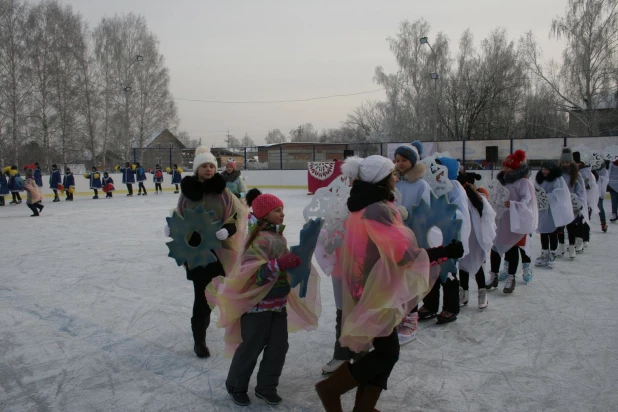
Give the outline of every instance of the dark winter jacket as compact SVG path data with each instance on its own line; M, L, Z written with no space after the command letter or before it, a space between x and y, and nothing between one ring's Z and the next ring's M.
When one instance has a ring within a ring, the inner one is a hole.
M24 190L24 183L25 183L23 179L18 172L17 174L10 176L8 182L8 187L11 192L23 192Z
M172 176L172 184L180 184L182 180L182 176L180 172L176 169L173 169L169 174L173 175Z
M528 176L530 171L528 164L523 163L520 168L511 172L507 173L502 171L497 175L497 179L499 180L502 185L513 183L519 180Z
M66 173L63 179L63 185L65 189L66 190L67 190L71 187L75 187L75 181L74 176L72 173L68 173L67 175Z
M226 189L225 181L217 172L212 178L204 182L200 182L195 176L187 176L182 179L181 184L181 193L187 198L193 201L200 201L206 195L210 194L221 195ZM204 267L198 267L187 271L187 279L192 281L200 279L204 279L208 282L217 276L225 276L225 272L219 260ZM235 223L230 223L222 226L222 229L228 230L228 237L233 236L237 230ZM200 242L200 235L194 232L188 242L190 246L197 246ZM215 250L210 251L216 255Z
M163 183L163 173L161 169L162 168L156 168L153 174L153 182L156 183Z
M556 179L560 177L562 177L562 169L558 166L557 166L550 169L547 169L551 171L550 172L547 176L544 176L542 172L540 170L536 175L535 179L537 183L537 184L541 185L544 181L552 182Z
M50 188L54 190L58 190L58 185L61 184L62 180L61 174L59 170L57 169L56 169L51 172L49 180Z
M137 181L140 182L146 181L147 179L146 173L143 168L144 167L138 167L135 172L136 172Z
M39 166L34 169L33 176L34 178L37 186L40 187L44 186L43 185L42 180L42 172Z
M90 182L90 189L94 189L98 190L102 188L101 177L100 173L97 171L89 173L90 177L89 176ZM94 177L96 173L100 177L96 178Z
M7 178L5 174L4 173L0 173L0 196L4 196L9 194L9 191Z
M134 184L135 182L135 171L130 167L124 167L119 169L119 170L122 174L122 183L125 184Z

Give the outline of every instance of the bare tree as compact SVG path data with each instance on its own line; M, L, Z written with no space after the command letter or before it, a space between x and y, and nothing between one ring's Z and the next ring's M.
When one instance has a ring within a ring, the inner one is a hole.
M26 29L27 7L15 0L0 0L0 97L2 101L2 114L7 120L5 124L9 149L5 152L8 160L14 163L18 163L19 154L26 128L28 104L31 94L32 86L29 80L30 70L26 41L28 33Z
M290 133L290 142L317 142L319 141L317 132L312 124L313 123L305 123L297 128L290 130L289 135Z
M236 148L240 147L240 142L237 138L232 135L229 134L229 132L226 136L226 140L225 141L228 149L229 148Z
M359 137L361 141L378 137L378 141L386 140L386 131L385 133L386 119L384 113L384 107L377 102L367 101L359 107L355 109L353 113L348 115L343 124L350 129L355 129L360 130Z
M597 135L599 131L599 109L607 107L609 102L613 101L616 88L616 53L618 45L618 0L569 0L565 15L553 20L550 37L566 40L566 46L562 54L563 61L561 67L552 61L546 68L542 63L542 53L530 31L521 40L522 48L525 52L525 61L528 68L548 85L559 98L562 109L577 117L587 130L588 135Z
M240 145L242 147L252 147L256 146L255 143L246 132L244 136L241 140Z
M286 138L284 134L277 128L278 129L269 130L267 135L265 138L265 143L268 144L286 143Z

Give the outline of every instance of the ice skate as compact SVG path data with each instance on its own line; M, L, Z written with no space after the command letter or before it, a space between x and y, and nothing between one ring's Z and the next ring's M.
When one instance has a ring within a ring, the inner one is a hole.
M576 253L575 246L573 245L569 245L568 249L569 257L570 259L574 259L576 257Z
M516 282L515 277L515 275L508 274L505 285L503 291L503 293L508 294L512 294L515 289Z
M556 251L556 257L564 257L565 253L565 245L564 243L560 243Z
M549 257L549 251L547 250L543 250L540 255L535 261L535 266L546 266L548 265Z
M329 375L333 373L342 365L347 361L344 360L340 360L333 358L326 364L322 367L322 375Z
M530 263L523 263L523 279L526 284L529 284L533 276L532 270L530 266Z
M416 337L418 330L418 313L411 313L405 317L401 323L397 328L399 343L401 347L413 341Z
M493 288L497 288L499 283L499 279L498 274L494 273L495 272L490 272L490 277L489 281L486 282L486 288L489 290Z
M584 249L584 243L582 238L576 238L575 247L576 253L578 254L583 253Z
M508 273L509 263L505 260L503 263L503 267L499 274L499 281L504 281L506 278ZM496 286L497 288L497 285Z
M487 289L479 289L478 292L478 308L481 309L485 309L488 305L487 293Z

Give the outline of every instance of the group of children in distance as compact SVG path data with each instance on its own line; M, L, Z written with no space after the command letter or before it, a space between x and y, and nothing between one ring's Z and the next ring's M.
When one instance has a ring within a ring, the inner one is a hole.
M487 290L497 285L502 276L506 280L503 293L514 293L520 253L524 262L530 262L530 236L536 231L541 232L542 252L535 264L552 268L561 234L568 233L570 259L583 250L589 238L589 217L599 207L603 231L607 230L602 207L605 180L617 195L611 206L618 206L618 160L606 174L605 166L580 163L569 149L564 149L559 164L550 160L543 162L541 170L532 180L524 151L517 151L505 159L497 179L505 197L499 204L490 205L491 192L477 186L468 174L460 174L458 162L446 156L436 158L436 165L445 168L447 176L435 175L436 179L448 178L453 188L446 194L450 203L457 206L454 218L462 220L461 240L443 239L444 246L419 248L415 233L404 223L414 218L413 209L422 199L430 204L432 187L427 181L420 142L397 149L394 163L386 157L348 158L341 170L351 183L350 197L343 200L349 212L343 223L341 245L333 253L334 259L321 259L318 243L316 258L323 271L332 276L337 312L335 353L333 359L323 369L328 378L316 384L316 391L326 411L342 411L340 396L356 387L355 411L373 411L399 357L400 346L411 341L417 333L419 320L437 319L440 324L456 320L460 306L467 305L469 276L473 273L479 290L479 310L487 307ZM290 252L284 235L284 203L280 198L251 189L245 197L249 212L229 188L229 181L216 172L216 160L206 147L195 150L194 175L181 179L181 192L176 210L181 216L186 209L201 206L213 212L222 225L216 236L222 247L212 251L218 260L205 267L186 269L188 279L193 281L195 297L191 321L196 355L201 358L211 356L206 341L206 330L210 323L211 309L220 308L218 326L224 328L226 353L233 356L226 383L227 390L236 404L249 406L248 385L261 353L255 396L274 406L282 401L277 389L288 348L288 333L300 330L315 330L320 314L319 277L312 271L305 296L301 300L298 288L291 289L288 272L302 264L300 257ZM440 277L443 264L457 259L457 270ZM195 232L187 237L190 245L199 245L199 236ZM438 314L439 288L444 290L443 310ZM492 264L488 280L484 275L483 265L489 259ZM503 254L505 259L504 276L499 272ZM531 281L532 271L526 271L525 282ZM612 221L618 220L612 208ZM582 248L577 247L578 239L582 239Z
M41 203L43 199L41 188L43 187L42 172L38 162L33 164L24 166L26 181L21 177L17 166L8 166L2 169L0 176L0 206L5 206L5 196L11 194L12 199L8 204L22 204L21 194L26 190L28 207L36 203L37 210L33 210L33 217L38 216L43 207ZM53 163L49 178L49 186L54 194L53 202L60 202L60 193L64 192L66 196L65 201L74 201L75 178L69 167L65 168L64 177L57 166ZM129 197L133 195L133 183L138 182L138 195L148 195L144 183L147 179L147 173L139 163L131 165L128 161L124 167L116 166L115 170L122 173L122 181L127 187ZM89 173L84 173L83 177L89 181L89 187L94 193L93 199L99 199L99 191L106 193L106 198L112 198L115 188L113 179L108 172L100 173L94 165ZM246 190L244 180L234 161L230 160L226 165L226 169L221 175L230 191L238 198L244 197ZM182 177L183 169L174 164L172 168L166 168L166 173L171 175L171 182L175 187L174 193L178 194ZM162 185L164 177L161 167L157 164L152 172L156 195L163 192ZM30 179L33 181L28 185Z

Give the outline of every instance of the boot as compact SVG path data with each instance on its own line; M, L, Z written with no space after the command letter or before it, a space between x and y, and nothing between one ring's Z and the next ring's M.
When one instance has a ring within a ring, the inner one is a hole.
M529 284L533 276L532 269L531 271L530 263L523 263L523 279L526 284Z
M469 301L469 290L464 290L461 286L459 289L459 305L460 307L464 306L468 306L467 305Z
M355 404L353 412L380 412L375 407L380 397L382 390L382 388L376 386L368 385L364 385L358 387L356 394Z
M510 274L507 277L505 285L503 291L503 293L508 294L512 293L514 291L516 283L515 276Z
M486 281L486 286L487 290L489 290L493 288L497 288L499 283L499 277L497 273L491 272L490 273L490 279L487 283Z
M196 321L194 317L191 320L192 325L192 329L194 340L194 351L199 358L205 358L210 357L210 353L208 348L205 343L206 337L206 329L203 323Z
M582 253L583 253L584 249L584 243L582 238L576 238L575 246L576 252L577 254Z
M549 250L542 250L541 255L536 259L535 264L537 266L546 266L548 265L549 257Z
M556 257L563 257L565 253L565 245L564 243L560 243L557 250L556 251Z
M345 393L357 387L359 384L351 374L348 366L349 362L340 367L331 375L327 379L323 380L315 385L315 389L318 394L326 412L343 412L340 397Z
M551 251L549 255L549 258L547 266L548 268L553 269L555 264L555 260L556 256L555 251Z
M487 289L479 289L478 292L478 308L480 309L484 309L488 306L487 293Z
M575 246L573 245L569 245L568 249L569 257L570 259L574 259L576 257L576 253Z
M508 272L509 265L508 261L505 260L503 263L503 267L499 274L498 279L499 277L499 281L503 281L506 279ZM495 287L497 288L497 284Z
M5 206L5 201L3 196L1 199L0 197L0 206Z
M601 228L603 233L606 233L608 228L607 224L606 223L602 223L604 224L601 224Z

